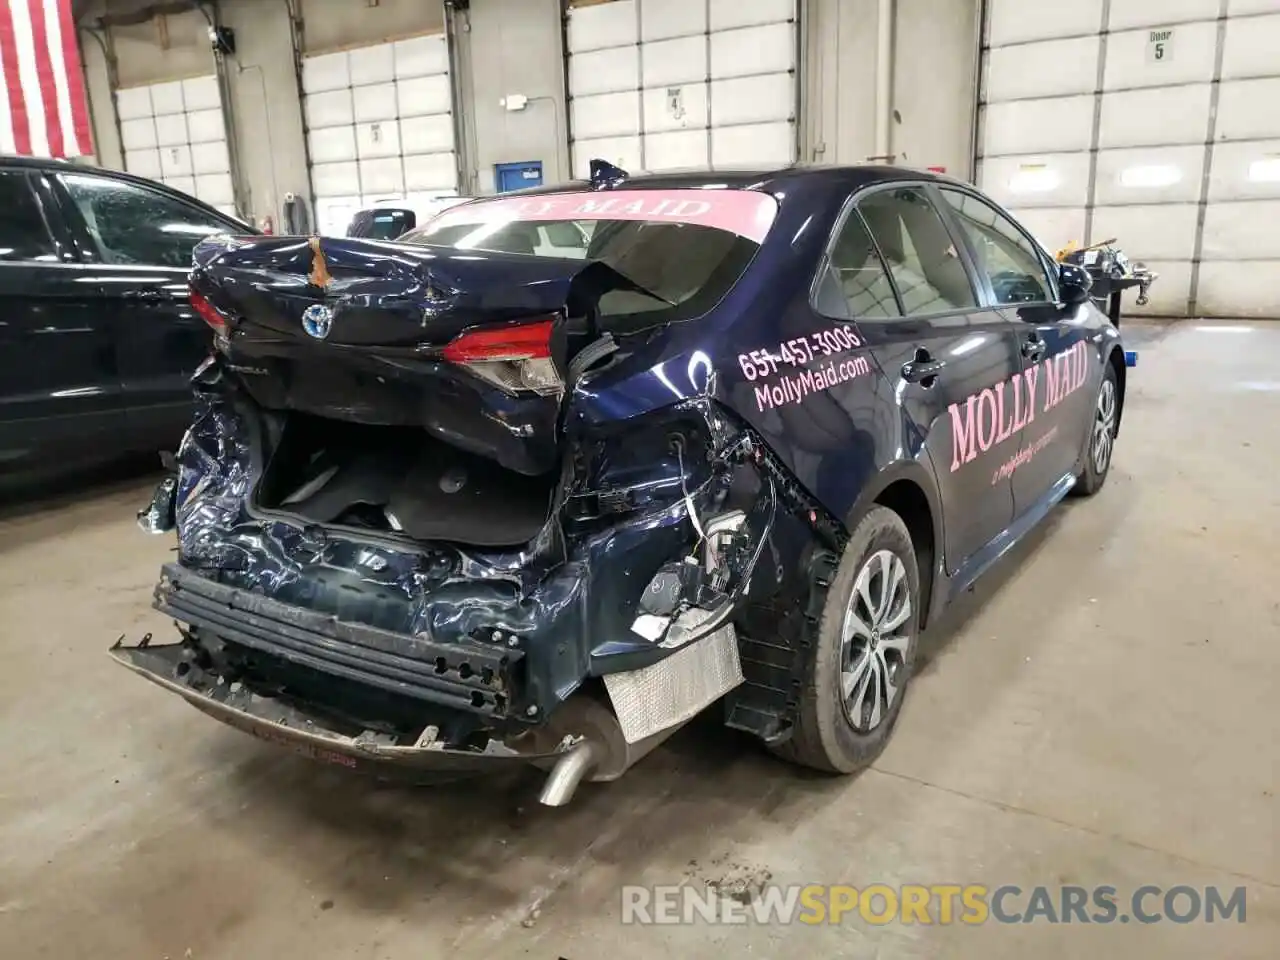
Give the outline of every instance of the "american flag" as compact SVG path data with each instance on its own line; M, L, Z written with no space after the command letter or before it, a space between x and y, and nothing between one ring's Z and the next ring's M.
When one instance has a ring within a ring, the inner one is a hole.
M0 153L71 158L93 153L90 123L75 27L70 0L0 0L0 75L6 94L0 97Z

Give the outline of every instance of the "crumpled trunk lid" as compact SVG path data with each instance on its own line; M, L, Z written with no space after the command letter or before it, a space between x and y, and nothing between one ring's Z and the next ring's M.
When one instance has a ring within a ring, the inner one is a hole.
M627 282L604 264L586 261L330 238L217 238L204 241L195 250L191 280L193 295L204 298L226 323L219 345L257 403L273 410L294 410L347 421L384 426L418 426L467 451L487 457L516 472L533 475L552 471L558 463L558 426L568 361L590 335L585 317L602 291Z

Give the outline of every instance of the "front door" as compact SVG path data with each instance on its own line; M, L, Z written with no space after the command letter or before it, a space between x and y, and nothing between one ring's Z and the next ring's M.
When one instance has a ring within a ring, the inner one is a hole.
M96 307L96 279L80 270L65 243L55 207L46 203L42 175L18 168L0 170L0 476L29 468L44 467L111 454L122 438L124 423L116 361L108 318Z
M944 550L948 570L956 571L1008 528L1014 512L1011 482L999 466L1017 453L1021 430L1018 415L1022 387L1017 328L1001 311L982 307L961 249L923 186L894 186L873 191L859 199L832 253L832 266L848 292L857 294L849 305L884 374L893 382L903 411L921 435L937 480L944 522ZM865 301L884 299L869 291L849 291L849 285L865 287L868 264L881 262L886 263L902 316L882 320L869 315Z
M1056 304L1056 288L1044 255L1032 239L1010 218L987 201L967 191L945 187L939 191L971 249L985 293L1016 328L1023 364L1027 403L1023 444L1011 468L1016 513L1020 515L1065 489L1062 485L1073 476L1092 414L1096 380L1096 354L1088 340L1087 319L1091 308L1086 305L1064 308Z

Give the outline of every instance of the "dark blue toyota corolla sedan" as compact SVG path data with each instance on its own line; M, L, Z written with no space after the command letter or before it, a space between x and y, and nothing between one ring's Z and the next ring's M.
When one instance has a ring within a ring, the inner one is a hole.
M193 380L198 410L168 477L139 519L146 530L178 532L178 559L162 569L155 605L181 625L174 643L115 647L118 661L223 721L322 759L377 773L424 777L526 763L548 770L543 802L564 804L583 779L613 780L695 714L710 708L796 763L843 774L875 759L904 707L919 631L1069 492L1095 494L1106 480L1123 405L1126 366L1118 332L1089 302L1089 276L1078 266L1058 266L1014 219L969 185L913 170L871 167L633 177L598 161L590 181L459 204L394 243L330 238L209 238L195 251L190 299L213 330L213 353Z

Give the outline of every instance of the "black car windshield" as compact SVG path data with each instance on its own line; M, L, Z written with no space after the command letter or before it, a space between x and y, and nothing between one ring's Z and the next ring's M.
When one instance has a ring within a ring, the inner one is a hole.
M713 307L740 278L759 246L776 210L776 201L768 195L744 191L718 191L708 203L709 191L621 191L613 196L566 194L522 198L522 207L509 206L514 198L475 202L451 208L398 241L467 250L525 254L530 256L585 259L606 264L639 289L618 289L605 294L598 305L602 316L645 315L646 320L661 322L698 316ZM695 200L672 198L672 194L696 194Z

